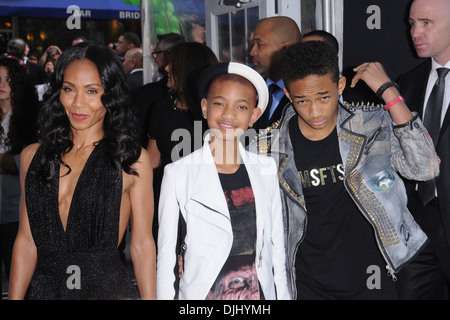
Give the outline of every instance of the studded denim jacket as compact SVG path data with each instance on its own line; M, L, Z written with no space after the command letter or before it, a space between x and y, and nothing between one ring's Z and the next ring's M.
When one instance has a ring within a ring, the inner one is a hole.
M406 206L407 202L405 187L399 174L408 179L427 180L437 176L439 171L439 161L428 133L416 114L408 123L401 125L394 125L389 113L380 106L376 106L339 104L337 129L340 151L344 166L344 186L361 212L374 229L378 246L386 262L387 272L395 279L395 273L406 263L415 256L428 239L412 217ZM285 108L280 121L261 132L250 144L248 148L252 151L272 156L277 161L279 170L279 179L282 197L288 276L292 297L296 298L295 273L295 259L298 247L303 239L307 225L307 206L305 205L303 193L294 158L293 149L289 135L289 119L298 115L291 104Z

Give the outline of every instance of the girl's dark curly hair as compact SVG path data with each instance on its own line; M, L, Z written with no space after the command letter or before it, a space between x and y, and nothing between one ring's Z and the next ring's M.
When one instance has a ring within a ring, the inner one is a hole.
M49 162L49 172L40 172L43 178L48 179L56 178L56 171L61 164L66 165L62 161L62 156L68 153L73 147L71 126L65 110L60 101L60 94L64 78L64 72L68 65L74 61L86 59L92 62L97 68L104 91L101 100L106 109L106 113L103 124L104 136L101 140L105 148L107 155L117 169L117 179L120 179L123 169L126 173L138 175L132 166L139 158L141 151L138 141L136 120L131 108L129 94L123 67L113 52L106 46L91 42L84 42L65 50L58 60L50 83L51 91L48 99L41 110L39 140L43 154L41 164L44 169Z
M37 119L40 107L40 104L37 93L30 76L27 71L18 61L4 57L0 57L0 67L5 67L7 70L11 92L11 99L12 113L9 126L9 131L5 141L2 141L3 128L0 125L0 142L10 149L10 153L15 154L19 154L23 148L32 143L36 142L37 136Z

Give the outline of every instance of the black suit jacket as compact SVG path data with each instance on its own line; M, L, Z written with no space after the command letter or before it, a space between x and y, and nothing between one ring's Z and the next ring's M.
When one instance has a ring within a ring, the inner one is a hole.
M257 133L260 129L264 129L266 128L281 118L282 112L286 105L290 102L286 95L283 95L283 97L280 101L271 117L270 118L268 117L270 113L270 106L267 106L264 112L257 121L253 124L253 129L257 130Z
M144 85L137 89L132 96L132 100L134 108L135 113L138 119L139 129L140 134L141 138L141 143L143 147L147 148L148 138L148 134L150 121L150 117L152 112L153 107L156 103L158 101L168 94L169 90L167 86L167 78L164 78L156 82L152 82Z
M436 185L439 199L441 214L447 239L450 245L450 105L444 119L440 132L439 138L437 142L436 151L441 160L440 169L440 174L436 179ZM398 83L401 89L401 93L405 99L405 101L411 111L416 111L422 117L426 88L431 68L431 59L427 60L416 68L400 77ZM408 195L411 196L415 189L415 181L407 181L406 184ZM448 84L445 88L449 88Z
M136 72L129 74L126 79L127 81L130 93L130 94L134 94L135 91L143 85L143 71L136 71Z

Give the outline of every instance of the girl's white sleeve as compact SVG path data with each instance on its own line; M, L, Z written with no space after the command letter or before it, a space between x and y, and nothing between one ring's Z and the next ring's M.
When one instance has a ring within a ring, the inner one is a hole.
M177 261L176 247L177 243L179 208L177 198L176 185L172 175L171 166L167 165L164 171L159 202L158 216L159 224L157 246L158 244L157 265L157 300L173 300L175 297L175 290L174 286L175 280L174 268Z

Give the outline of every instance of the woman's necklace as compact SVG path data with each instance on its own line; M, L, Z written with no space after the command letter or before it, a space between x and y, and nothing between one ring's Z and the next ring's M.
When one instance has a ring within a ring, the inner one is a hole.
M172 108L176 111L185 112L189 110L181 101L176 98L175 99L172 95L170 98L171 98L172 104Z

